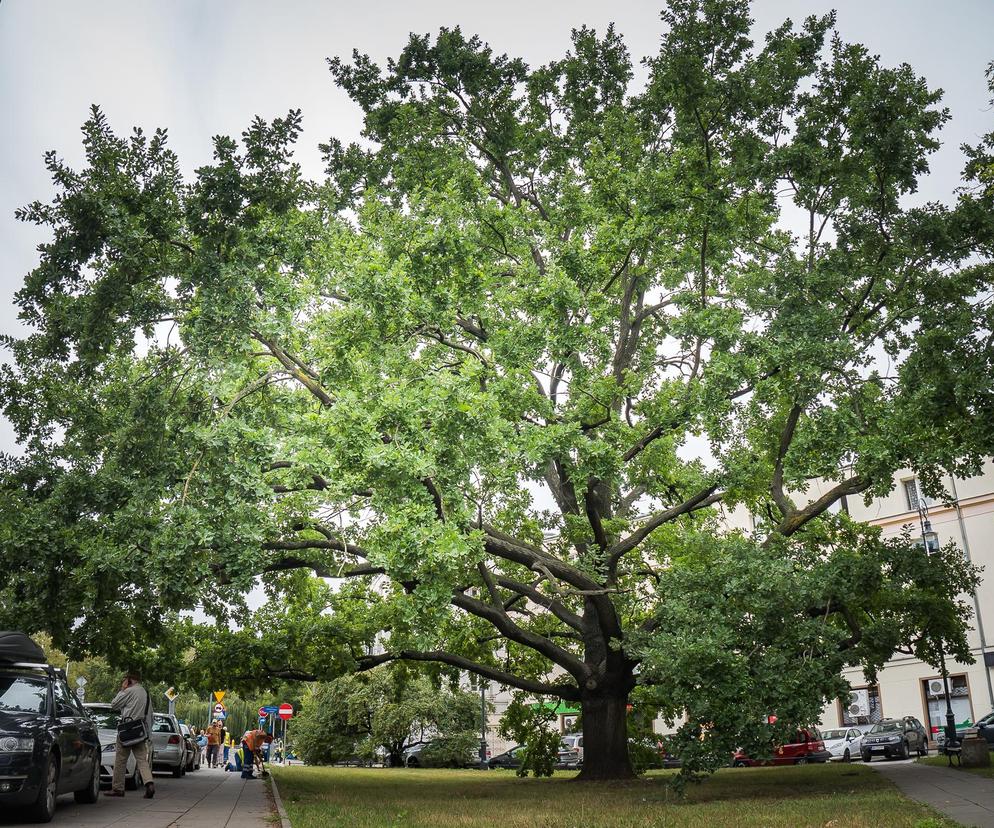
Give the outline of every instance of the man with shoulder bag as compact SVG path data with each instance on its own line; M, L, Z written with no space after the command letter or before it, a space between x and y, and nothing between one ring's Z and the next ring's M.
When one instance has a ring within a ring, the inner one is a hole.
M124 797L126 766L129 754L134 754L138 772L145 785L144 798L153 798L155 790L149 759L149 748L152 729L152 711L150 694L140 683L140 675L133 671L127 674L122 682L120 691L111 702L112 709L120 712L111 790L105 796Z

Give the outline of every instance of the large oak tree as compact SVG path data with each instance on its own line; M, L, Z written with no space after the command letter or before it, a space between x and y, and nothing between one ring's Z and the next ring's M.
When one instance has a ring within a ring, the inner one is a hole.
M174 634L161 616L200 604L224 621L229 603L264 576L274 593L303 594L310 575L354 579L312 611L309 634L295 616L291 645L270 654L266 669L285 676L316 675L398 659L438 662L520 690L580 703L588 779L629 776L625 704L640 682L671 719L686 713L685 746L692 765L720 762L729 745L754 743L766 712L796 724L843 688L837 670L850 663L873 669L899 648L934 661L939 644L966 659L964 590L976 576L950 549L934 557L848 520L842 505L889 491L896 470L910 467L936 496L944 473L974 473L992 449L991 141L968 150L964 188L946 205L913 199L948 113L911 67L886 68L863 47L840 42L830 16L778 28L754 49L746 4L732 0L673 0L662 13L664 36L640 86L620 35L579 28L565 57L535 70L454 29L411 40L384 68L362 55L329 61L332 75L365 115L362 144L326 143L327 177L307 182L292 159L302 115L253 123L239 141L216 138L214 160L186 182L162 132L118 137L98 109L84 127L85 165L78 171L47 155L58 195L20 213L53 232L17 299L31 334L16 342L2 381L4 408L26 446L23 458L7 461L0 528L0 622L51 629L57 641L124 659L128 647ZM731 513L753 516L748 529L729 530Z

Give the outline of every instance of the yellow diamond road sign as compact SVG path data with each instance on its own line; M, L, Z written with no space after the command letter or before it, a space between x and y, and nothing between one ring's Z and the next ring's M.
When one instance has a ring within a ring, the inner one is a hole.
M213 695L218 703L222 702L225 695L226 695L226 691L214 691Z
M178 694L174 687L170 686L165 692L166 697L169 701L173 701L178 695Z

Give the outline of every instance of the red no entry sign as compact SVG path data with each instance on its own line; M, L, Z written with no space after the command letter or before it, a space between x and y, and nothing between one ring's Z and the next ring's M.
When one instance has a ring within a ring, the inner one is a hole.
M288 720L292 718L293 714L293 709L292 705L284 703L280 706L278 712L279 717L284 720Z

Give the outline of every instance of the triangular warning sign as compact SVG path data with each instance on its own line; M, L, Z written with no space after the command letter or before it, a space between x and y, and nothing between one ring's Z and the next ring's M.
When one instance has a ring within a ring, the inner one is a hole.
M227 691L214 691L213 695L218 703L222 702Z

